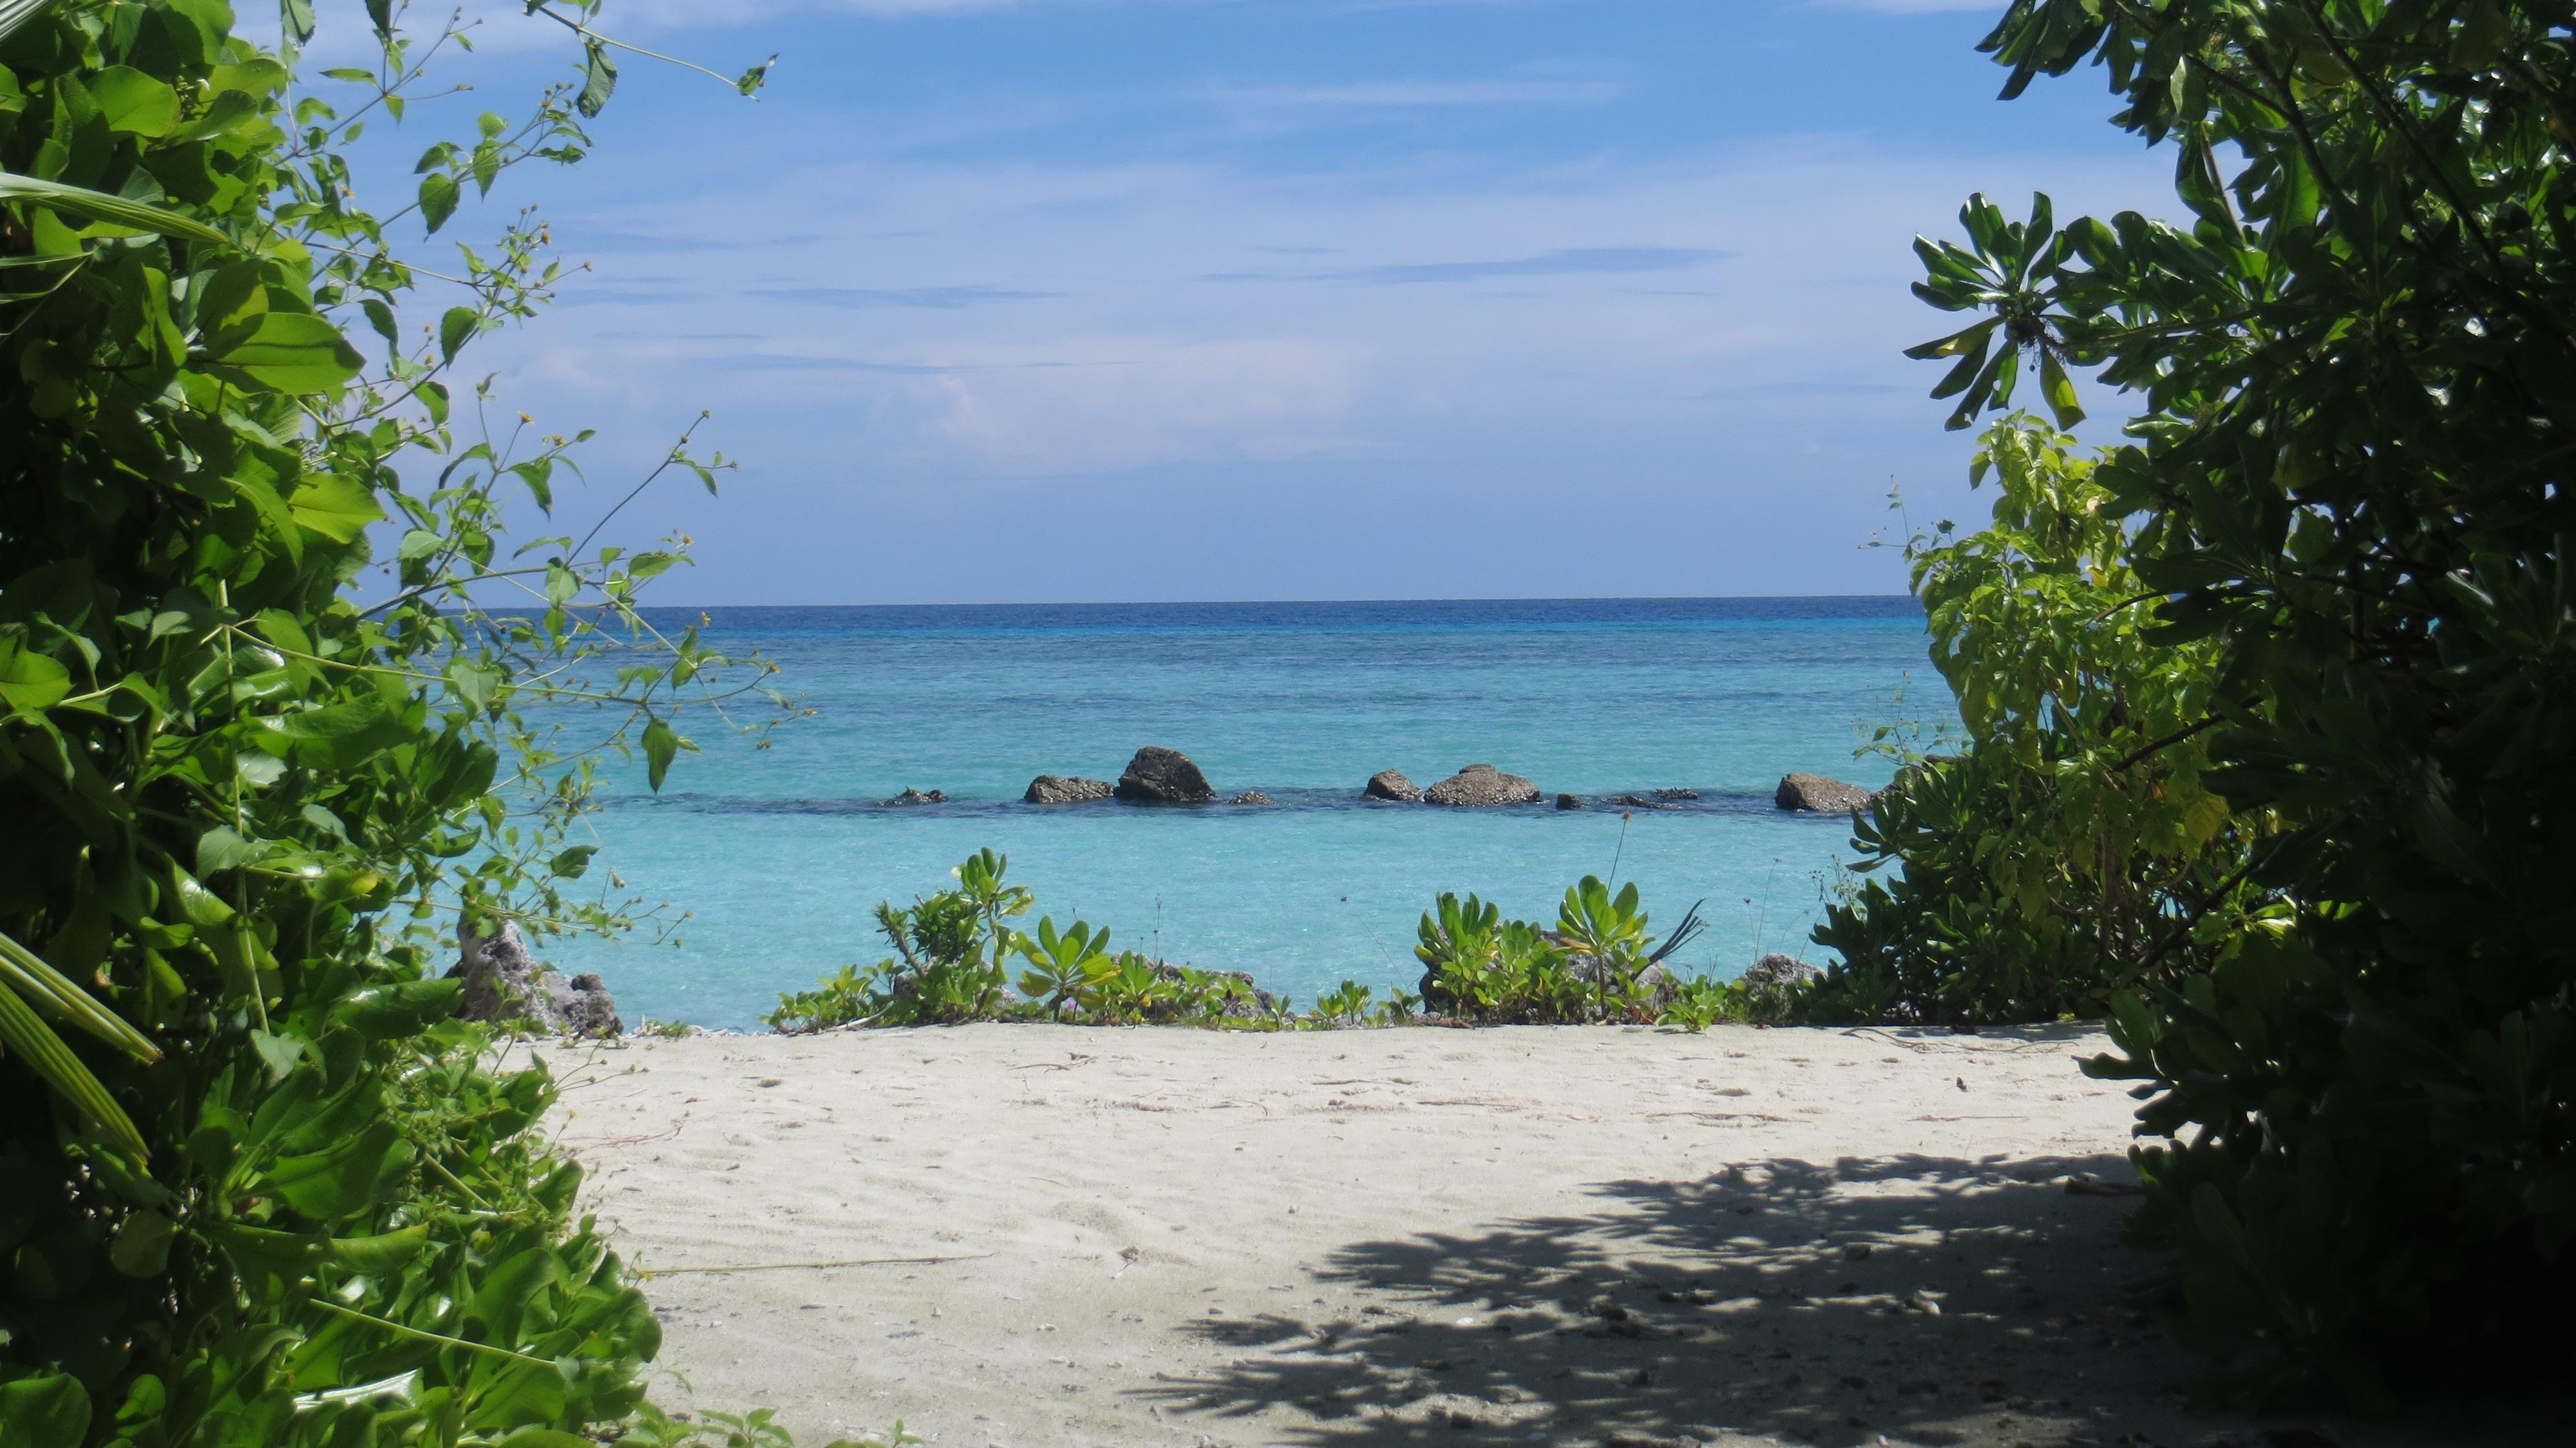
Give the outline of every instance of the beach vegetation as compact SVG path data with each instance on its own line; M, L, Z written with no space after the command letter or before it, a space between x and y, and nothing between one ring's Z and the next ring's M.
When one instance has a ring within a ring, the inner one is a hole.
M1875 973L1943 1010L2074 1008L2103 992L2113 1049L2085 1067L2141 1096L2133 1240L2172 1254L2150 1300L2178 1334L2217 1363L2214 1388L2269 1394L2319 1390L2382 1405L2405 1385L2561 1368L2574 1331L2563 1308L2576 1278L2576 942L2558 883L2576 827L2576 577L2566 558L2576 461L2576 197L2567 166L2576 66L2563 3L2185 0L2159 5L2013 0L1982 47L2010 72L2004 95L2089 64L2120 99L2115 123L2172 156L2180 217L2058 218L2044 195L2019 219L1972 197L1956 240L1920 242L1923 298L1969 323L1913 353L1945 362L1955 427L2012 404L2024 371L2061 427L2081 418L2076 376L2090 368L2132 408L2124 438L2085 473L2088 516L2114 528L2136 591L2093 615L2115 646L2134 617L2141 677L2172 687L2168 719L2072 782L2123 825L2101 866L2060 851L2035 867L2078 888L2057 928L2089 941L2062 991L2007 973L1990 987L1946 985L1933 957ZM1978 841L2013 841L2014 779L1981 763L1910 782L1870 828L1930 880L1950 870L1975 920L2032 923L2028 864L1973 858ZM2104 892L2160 858L2169 901L2141 913ZM2034 576L2010 586L2045 603L2075 582ZM1916 916L1930 933L1952 924L1928 897Z
M1112 978L1125 976L1133 966L1138 979L1120 981L1122 1004L1141 1011L1151 1004L1151 973L1141 961L1120 962L1108 953L1109 931L1078 922L1060 934L1047 916L1034 936L1022 938L1018 946L1029 962L1019 981L1021 991L1051 1019L1062 1020L1069 1006L1096 1013L1102 1001L1102 986Z
M631 1277L579 1206L583 1173L537 1127L563 1087L546 1065L453 1018L462 989L439 970L462 925L512 921L536 936L650 922L574 837L604 759L636 758L657 790L711 704L730 696L757 728L764 668L646 623L635 602L686 550L603 540L608 513L570 520L582 434L550 434L457 371L478 337L536 314L557 275L545 220L523 211L450 248L500 175L580 158L616 75L585 0L527 8L581 35L580 69L516 110L442 125L424 78L464 32L406 33L400 5L370 4L368 62L314 76L300 62L318 20L297 0L264 45L218 0L37 0L0 7L0 764L0 1255L0 1442L48 1448L167 1444L233 1448L584 1442L638 1415L661 1330ZM368 183L353 143L401 124L437 128L398 192ZM686 435L636 485L718 477Z
M2207 720L2221 686L2215 639L2163 642L2145 609L2130 539L2089 451L2047 423L2018 413L1986 431L1971 466L1972 483L1995 488L1990 524L1969 532L1944 523L1907 542L1913 589L1925 606L1933 661L1955 697L1964 736L1949 754L1900 753L1898 781L1854 821L1855 888L1831 903L1814 937L1841 960L1800 1006L1817 1019L1957 1025L2102 1017L2115 993L2205 972L2226 940L2283 907L2243 870L2264 824L2238 814L2211 787Z

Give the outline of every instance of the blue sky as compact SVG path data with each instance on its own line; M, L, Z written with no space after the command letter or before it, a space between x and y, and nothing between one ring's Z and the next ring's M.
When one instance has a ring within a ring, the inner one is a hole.
M714 411L704 439L742 461L717 500L674 486L626 513L636 536L688 532L701 563L662 584L661 601L705 604L1782 594L1902 591L1885 495L1902 482L1915 518L1983 516L1964 488L1968 444L1924 395L1938 373L1897 353L1947 327L1907 293L1915 232L1948 233L1965 194L2053 192L2061 214L2170 206L2167 162L2105 124L2112 103L2094 72L1995 102L2001 72L1971 50L2000 5L1858 0L853 0L713 6L638 0L610 9L611 31L730 71L775 50L781 62L759 101L634 57L581 167L504 180L487 212L542 198L567 258L591 263L536 325L479 341L467 358L549 429L600 428L576 508L605 505L700 407ZM468 70L477 94L414 111L404 148L511 100L570 59L558 36L498 5Z

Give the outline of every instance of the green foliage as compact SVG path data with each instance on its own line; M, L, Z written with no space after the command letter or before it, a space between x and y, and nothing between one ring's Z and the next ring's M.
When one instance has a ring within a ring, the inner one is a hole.
M1926 300L1980 320L1917 353L1956 355L1957 424L2008 399L2020 359L2035 357L2054 402L2064 365L2095 366L2142 409L2095 474L2154 618L2147 644L2208 651L2205 784L2258 829L2246 875L2286 903L2281 916L2215 941L2209 970L2114 1000L2114 1054L2087 1069L2140 1083L2145 1184L2136 1235L2179 1254L2161 1299L2174 1323L2242 1385L2330 1385L2372 1401L2440 1361L2560 1364L2571 1342L2564 1302L2576 1283L2575 909L2558 881L2575 840L2576 577L2565 556L2576 458L2576 200L2567 163L2576 73L2567 6L2554 0L2178 0L2164 4L2015 0L1984 46L2013 72L2006 93L2095 60L2125 103L2116 123L2172 151L2185 224L2128 214L2055 226L2044 198L2018 227L1981 199L1969 203L1964 243L1924 244Z
M1415 954L1427 968L1421 1006L1458 1019L1480 1023L1565 1023L1664 1020L1698 1030L1717 1019L1737 1018L1734 1007L1709 1014L1713 1003L1737 1000L1728 985L1703 978L1686 981L1672 975L1659 962L1700 930L1695 907L1658 949L1633 881L1614 896L1600 879L1588 876L1567 890L1554 931L1528 922L1502 920L1496 904L1445 892L1421 918ZM1396 1017L1409 1017L1414 1002L1400 996Z
M1062 1020L1069 1005L1091 1012L1100 1004L1101 988L1110 977L1123 973L1123 966L1110 957L1107 950L1108 930L1094 931L1081 921L1059 936L1050 918L1042 918L1036 937L1024 937L1017 943L1032 967L1021 976L1020 989L1033 1001L1039 1002L1050 1019ZM1142 999L1144 981L1121 982ZM1127 963L1141 968L1142 962Z
M1336 990L1317 999L1314 1014L1320 1023L1330 1025L1337 1024L1357 1025L1367 1023L1374 993L1371 988L1346 979Z
M2100 1017L2113 992L2192 974L2268 897L2242 877L2255 829L2207 787L2209 719L2219 681L2214 641L2157 642L2112 499L2070 437L2018 416L1986 433L1971 478L1998 485L1990 526L1958 537L1943 529L1908 542L1914 590L1926 606L1933 659L1957 698L1967 744L1956 756L1908 759L1897 782L1854 827L1863 880L1814 933L1843 960L1803 1006L1823 1019L1965 1023Z
M401 311L420 272L396 255L396 222L449 223L465 189L532 160L572 161L587 143L562 87L540 96L525 120L425 154L418 200L382 216L359 209L347 150L368 120L400 120L427 58L377 9L381 68L347 73L325 99L295 74L310 11L291 5L283 54L238 37L220 0L70 0L13 8L0 33L0 663L0 1237L0 1442L334 1446L561 1442L634 1411L660 1332L618 1261L572 1208L581 1174L532 1131L556 1089L543 1065L499 1070L432 964L461 921L517 918L536 932L628 924L625 903L582 882L590 852L564 838L588 804L599 749L641 749L655 777L683 750L682 713L733 687L725 658L645 628L632 600L678 551L632 553L568 536L508 547L505 516L549 513L574 440L486 426L488 397L456 409L445 377L476 334L535 312L554 273L529 213L459 255L436 326ZM525 617L478 603L525 583ZM661 469L714 476L680 448Z
M793 1436L775 1423L775 1410L759 1409L740 1415L709 1411L694 1418L664 1412L647 1403L616 1441L631 1448L793 1448ZM926 1442L897 1422L883 1439L836 1440L826 1448L901 1448Z

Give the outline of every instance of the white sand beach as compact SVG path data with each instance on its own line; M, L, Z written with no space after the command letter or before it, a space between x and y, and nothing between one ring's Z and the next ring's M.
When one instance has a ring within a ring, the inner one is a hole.
M1577 1444L2276 1445L2547 1441L2491 1426L2474 1433L2212 1414L2184 1402L2194 1363L2118 1300L2117 1285L2154 1265L2115 1241L2128 1199L2068 1192L2068 1180L2121 1182L2132 1102L2073 1066L2106 1042L2076 1027L1948 1033L1718 1027L1700 1036L1650 1028L1407 1029L1259 1035L998 1025L783 1038L704 1036L544 1054L568 1079L562 1137L593 1169L587 1196L648 1285L667 1328L665 1402L719 1409L772 1405L807 1444L903 1421L935 1445Z

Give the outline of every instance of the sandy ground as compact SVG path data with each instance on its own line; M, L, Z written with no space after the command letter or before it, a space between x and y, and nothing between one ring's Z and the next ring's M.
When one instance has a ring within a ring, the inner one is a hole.
M2068 1180L2122 1180L2131 1101L2072 1067L2104 1043L2071 1027L1956 1036L1866 1030L1423 1029L1268 1035L994 1025L788 1038L705 1036L548 1057L569 1079L562 1136L593 1169L588 1195L648 1284L666 1328L667 1403L775 1407L808 1445L901 1420L938 1445L1858 1444L2361 1448L2380 1444L2566 1442L2553 1431L2229 1416L2189 1408L2180 1392L2194 1365L2118 1303L2117 1286L2153 1264L2115 1243L2125 1199L2068 1193Z

